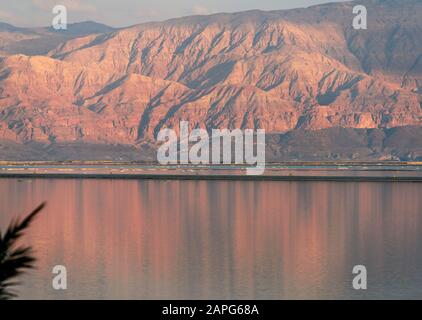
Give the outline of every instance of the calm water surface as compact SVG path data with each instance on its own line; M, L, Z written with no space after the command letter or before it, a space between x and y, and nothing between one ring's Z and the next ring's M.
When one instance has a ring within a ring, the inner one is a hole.
M36 180L0 179L0 226L3 230L11 218L28 212L45 199L49 204L26 235L25 241L34 246L38 260L38 269L25 276L19 290L20 298L38 299L289 299L422 298L422 184L418 183L257 182L215 181L57 180ZM368 290L364 292L352 290L352 267L360 263L368 268ZM68 267L68 290L60 292L52 289L52 268L59 264Z

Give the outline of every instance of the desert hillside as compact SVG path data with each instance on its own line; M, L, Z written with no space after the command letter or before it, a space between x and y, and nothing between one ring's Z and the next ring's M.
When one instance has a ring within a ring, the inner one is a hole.
M104 30L100 28L66 39L50 51L41 55L18 49L31 39L31 32L10 26L0 26L0 139L6 146L39 144L53 148L57 145L122 145L134 148L154 144L157 132L164 127L176 127L180 120L189 120L192 126L206 128L263 128L274 137L269 143L270 157L295 158L329 158L336 154L343 158L387 158L413 160L422 158L422 148L416 143L409 146L406 139L412 139L420 130L422 118L422 2L418 0L368 0L359 2L368 8L368 30L353 30L352 25L354 2L328 4L302 9L266 12L258 11L181 18L163 22L143 24L117 30ZM397 127L404 142L387 149L384 143L371 148L371 132L378 132L386 142ZM327 131L349 151L319 153L317 149L326 148ZM344 132L356 132L356 136L365 136L358 147L370 151L356 152L352 139L349 146ZM299 141L299 149L289 154L283 141L293 136ZM313 154L307 146L309 141L315 141L316 150ZM6 148L0 146L1 158L7 158ZM49 41L44 32L42 41Z

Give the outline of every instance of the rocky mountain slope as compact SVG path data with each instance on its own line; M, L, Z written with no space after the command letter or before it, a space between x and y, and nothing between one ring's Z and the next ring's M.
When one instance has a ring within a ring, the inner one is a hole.
M257 11L189 17L157 23L150 23L99 34L92 34L66 41L43 56L16 55L0 32L0 37L4 53L0 61L0 140L17 143L66 144L94 144L139 146L154 143L157 132L164 127L177 127L180 120L189 120L192 127L215 128L262 128L272 135L288 135L298 131L305 147L307 137L318 135L317 131L340 127L352 130L385 130L410 126L405 132L418 132L422 120L422 2L418 0L360 0L368 9L368 30L353 30L352 25L354 2L321 5L303 9L267 12ZM421 155L419 149L404 152L413 160ZM386 157L385 151L373 151L373 158ZM279 149L272 153L287 155Z

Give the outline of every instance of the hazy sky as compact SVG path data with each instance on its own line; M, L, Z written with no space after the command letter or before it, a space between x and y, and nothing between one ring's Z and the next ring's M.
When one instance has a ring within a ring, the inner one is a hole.
M114 26L126 26L142 22L159 20L195 14L206 14L218 12L226 12L241 11L253 9L270 10L304 7L321 3L343 1L317 0L201 0L197 1L193 0L0 0L0 21L10 23L19 26L41 26L50 25L53 17L51 12L53 7L58 4L66 5L68 12L68 18L70 22L92 20Z

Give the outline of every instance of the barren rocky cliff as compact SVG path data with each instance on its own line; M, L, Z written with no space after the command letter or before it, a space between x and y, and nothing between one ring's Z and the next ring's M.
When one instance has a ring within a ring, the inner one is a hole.
M38 144L51 148L58 145L122 145L134 148L154 144L157 132L164 127L177 127L180 120L189 120L192 127L215 128L263 128L270 134L269 149L274 159L330 158L333 153L327 139L336 140L346 148L350 141L349 151L336 153L339 158L396 158L413 160L422 158L422 141L416 138L421 133L422 113L422 2L418 0L368 0L359 2L368 8L368 30L355 30L352 26L354 2L328 4L302 9L266 12L258 11L189 17L162 22L143 24L116 30L93 30L92 34L73 37L43 55L33 55L21 46L10 47L26 37L17 30L0 32L0 132L0 153L5 160L12 150ZM394 148L383 149L392 132L401 136L403 143L396 143ZM357 152L351 139L352 133L364 137L359 148L365 148L365 152ZM302 148L289 155L287 142L292 136ZM317 143L315 152L310 152L309 140ZM381 140L376 146L371 144L373 134ZM28 157L18 152L15 158Z

